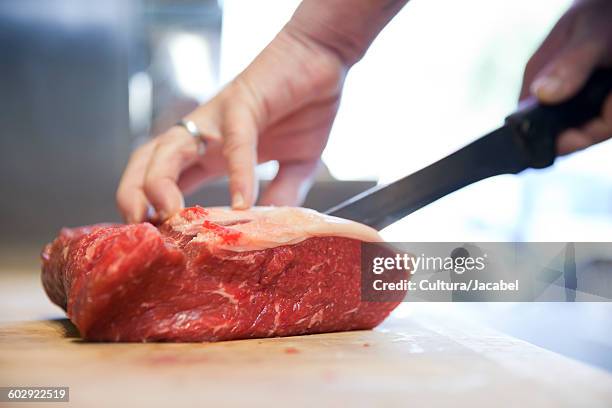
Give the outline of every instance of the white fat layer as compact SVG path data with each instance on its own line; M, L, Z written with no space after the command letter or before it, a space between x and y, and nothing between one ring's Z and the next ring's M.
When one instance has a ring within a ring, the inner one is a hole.
M170 224L175 231L183 233L197 233L192 242L208 242L218 248L236 251L245 251L269 248L284 245L294 244L313 237L337 236L369 242L378 242L383 241L377 231L365 225L348 220L322 214L314 210L297 207L255 207L248 210L237 211L224 207L205 208L209 214L189 221L178 214L169 220ZM221 224L241 233L237 241L227 244L223 242L219 237L204 230L200 232L202 222L206 220Z

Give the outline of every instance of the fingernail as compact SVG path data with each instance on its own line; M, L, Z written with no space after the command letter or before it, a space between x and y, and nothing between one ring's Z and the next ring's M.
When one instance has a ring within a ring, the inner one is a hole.
M245 207L245 201L243 195L239 192L235 192L232 198L232 207L235 209L244 209Z
M534 81L531 87L531 91L537 96L553 96L557 94L561 91L562 86L562 82L559 78L555 77L540 77Z

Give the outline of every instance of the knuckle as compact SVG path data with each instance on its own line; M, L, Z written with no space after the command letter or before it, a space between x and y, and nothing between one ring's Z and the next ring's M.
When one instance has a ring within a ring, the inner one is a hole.
M237 131L230 130L226 132L226 136L222 148L222 152L225 157L237 155L248 155L254 153L256 149L256 144L253 138L246 133Z
M240 155L244 149L243 144L239 141L235 140L235 138L230 138L225 141L222 150L223 155L228 159L231 159L238 155Z
M195 156L197 156L198 148L196 141L191 141L191 143L185 144L178 146L176 152L181 160L187 160Z
M178 138L181 136L170 130L161 134L154 139L157 141L158 145L165 144L170 144Z
M226 138L223 145L222 152L225 158L229 160L234 159L249 160L255 155L256 147L254 143L249 140L242 137L235 136Z
M165 136L168 134L163 134L160 138L153 155L158 157L165 158L176 156L181 160L185 160L190 158L197 154L198 147L196 142L192 136L183 137L178 137L175 135Z

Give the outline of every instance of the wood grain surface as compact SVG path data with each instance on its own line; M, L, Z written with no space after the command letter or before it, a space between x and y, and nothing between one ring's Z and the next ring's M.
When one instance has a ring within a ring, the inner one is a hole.
M56 403L51 406L99 407L126 406L161 407L278 406L319 406L323 407L374 406L402 407L406 406L505 407L612 406L612 375L500 333L460 319L452 311L453 304L404 304L377 330L281 338L262 339L202 344L108 344L83 342L70 322L64 319L34 319L37 304L39 315L58 314L47 302L30 278L8 280L0 278L0 305L19 314L18 307L7 305L19 294L41 299L29 303L23 315L32 320L18 322L16 316L0 324L0 386L70 386L70 403ZM41 406L40 403L18 403L18 407Z

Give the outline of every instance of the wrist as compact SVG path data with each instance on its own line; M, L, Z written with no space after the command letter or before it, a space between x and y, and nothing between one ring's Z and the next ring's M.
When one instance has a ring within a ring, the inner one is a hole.
M332 30L327 28L325 23L319 21L314 23L309 22L302 18L294 16L283 29L289 35L315 48L320 52L325 52L331 55L335 58L348 69L357 62L359 61L369 46L355 36Z
M378 34L408 0L303 0L285 28L291 32L301 36L335 54L348 68L360 60Z

